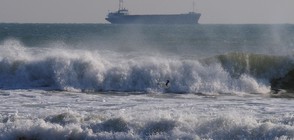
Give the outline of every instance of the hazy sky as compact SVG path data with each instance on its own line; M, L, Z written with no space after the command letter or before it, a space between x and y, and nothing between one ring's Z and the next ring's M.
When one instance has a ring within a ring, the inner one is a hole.
M107 23L104 19L108 12L117 10L118 6L118 0L0 0L0 22L36 23ZM202 13L199 23L211 23L215 24L220 23L267 23L287 23L294 24L294 0L195 0L197 12ZM193 0L124 0L124 6L129 9L131 14L161 14L182 13L186 13L193 10Z

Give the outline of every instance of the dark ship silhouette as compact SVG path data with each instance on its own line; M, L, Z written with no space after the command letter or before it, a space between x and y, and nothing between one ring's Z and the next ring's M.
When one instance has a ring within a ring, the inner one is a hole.
M119 0L119 7L118 11L114 12L110 12L107 16L106 20L113 24L198 24L198 21L201 15L200 13L192 12L190 12L186 14L178 14L158 15L130 15L127 9L123 8L123 0ZM194 8L194 4L193 2L193 6Z

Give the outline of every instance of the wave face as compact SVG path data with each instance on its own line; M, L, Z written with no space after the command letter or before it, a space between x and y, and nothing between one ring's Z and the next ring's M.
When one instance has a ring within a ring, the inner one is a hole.
M206 25L194 27L190 26L141 26L89 25L82 25L20 24L1 24L1 30L4 34L0 37L1 41L0 52L0 89L38 89L101 92L115 91L120 92L161 92L184 93L265 93L270 91L272 79L282 77L293 68L292 54L289 50L294 41L291 39L293 26L247 25L233 25L229 26L219 25L212 26ZM168 89L157 86L167 80L171 81ZM291 36L284 38L280 37L287 35Z
M54 90L66 90L95 92L99 91L106 92L110 91L127 92L153 92L160 91L178 93L265 93L270 91L270 81L272 78L279 77L286 74L293 67L292 58L288 57L241 53L231 53L204 59L187 59L169 58L162 56L126 55L111 51L97 50L93 51L67 48L31 48L25 47L19 42L15 40L7 40L0 48L1 57L0 62L0 87L6 89L28 89L32 88ZM159 83L170 79L170 87L166 89L160 88Z

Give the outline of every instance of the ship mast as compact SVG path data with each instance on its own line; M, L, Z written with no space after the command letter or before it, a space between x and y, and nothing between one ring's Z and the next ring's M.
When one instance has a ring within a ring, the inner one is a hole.
M193 0L193 13L195 13L195 0Z
M119 10L123 10L123 0L119 0Z

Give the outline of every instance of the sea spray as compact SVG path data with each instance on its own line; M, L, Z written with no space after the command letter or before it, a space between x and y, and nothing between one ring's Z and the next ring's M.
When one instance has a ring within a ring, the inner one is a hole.
M101 91L105 92L110 91L127 92L144 92L159 89L158 82L170 80L172 85L164 92L183 93L236 93L240 92L247 93L264 93L269 92L269 84L268 77L259 77L259 75L251 72L246 67L244 71L228 69L229 66L235 69L243 69L244 66L238 57L244 55L240 53L237 58L227 59L222 58L234 56L230 54L214 58L216 60L209 62L196 59L176 59L159 56L127 56L110 51L93 51L76 49L58 48L27 48L17 43L5 43L1 50L5 49L5 54L2 55L0 76L2 77L1 87L6 89L13 88L32 88L83 91ZM250 64L250 69L255 72L261 68L249 59L246 65ZM273 65L270 65L266 68L262 67L264 71L268 70L272 70ZM277 63L280 65L279 61L268 62L271 63ZM271 61L272 57L268 56L271 59L263 61ZM238 77L234 76L238 73ZM232 66L229 64L235 64Z

